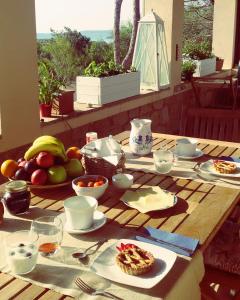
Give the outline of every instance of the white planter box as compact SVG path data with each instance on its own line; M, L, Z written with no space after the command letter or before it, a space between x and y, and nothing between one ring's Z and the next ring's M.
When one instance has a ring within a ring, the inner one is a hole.
M88 103L93 104L100 105L116 101L125 98L140 94L140 72L131 72L108 77L96 78L98 77L93 77L77 76L76 81L76 90L77 102L84 103Z
M195 64L196 62L197 67L194 74L192 75L195 77L200 77L205 76L209 74L215 73L216 71L216 57L212 57L214 58L210 58L202 60L194 60Z

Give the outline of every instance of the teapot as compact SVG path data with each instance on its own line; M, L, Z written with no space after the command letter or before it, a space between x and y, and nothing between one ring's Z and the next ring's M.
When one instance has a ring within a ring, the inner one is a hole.
M140 155L146 155L150 153L151 151L153 142L151 130L151 125L152 121L149 119L137 119L137 118L130 121L131 126L130 139L129 143L131 151L135 154Z

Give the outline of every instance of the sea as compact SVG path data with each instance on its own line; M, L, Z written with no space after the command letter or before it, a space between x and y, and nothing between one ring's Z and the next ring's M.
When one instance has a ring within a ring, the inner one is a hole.
M104 42L111 43L113 40L113 34L112 30L87 30L83 31L80 31L82 35L83 35L91 39L91 41L106 41ZM52 35L52 33L37 33L37 40L44 40L51 39Z

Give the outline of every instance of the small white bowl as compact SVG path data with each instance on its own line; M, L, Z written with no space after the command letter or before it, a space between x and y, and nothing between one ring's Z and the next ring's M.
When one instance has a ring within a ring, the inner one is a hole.
M112 176L112 181L114 186L120 189L125 189L130 188L133 183L133 179L134 179L133 175L129 174L121 173L117 174Z
M93 197L97 199L101 197L104 193L108 186L108 180L106 177L99 175L85 175L76 178L73 180L72 181L72 187L77 195L80 196L89 196ZM98 180L100 178L102 178L104 183L103 185L99 186L88 187L88 186L81 187L76 184L80 181L81 181L87 184L87 183L91 181L94 182Z

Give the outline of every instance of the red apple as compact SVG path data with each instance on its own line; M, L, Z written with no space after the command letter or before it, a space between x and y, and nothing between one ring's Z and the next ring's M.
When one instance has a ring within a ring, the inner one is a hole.
M24 167L27 162L26 160L22 160L24 161L20 161L18 164L19 167Z
M47 152L43 152L45 151L41 152L37 155L36 160L37 165L43 168L48 168L54 165L54 157L51 153Z
M31 183L34 185L45 185L47 181L48 177L47 172L45 170L41 169L38 169L34 171L31 176Z

